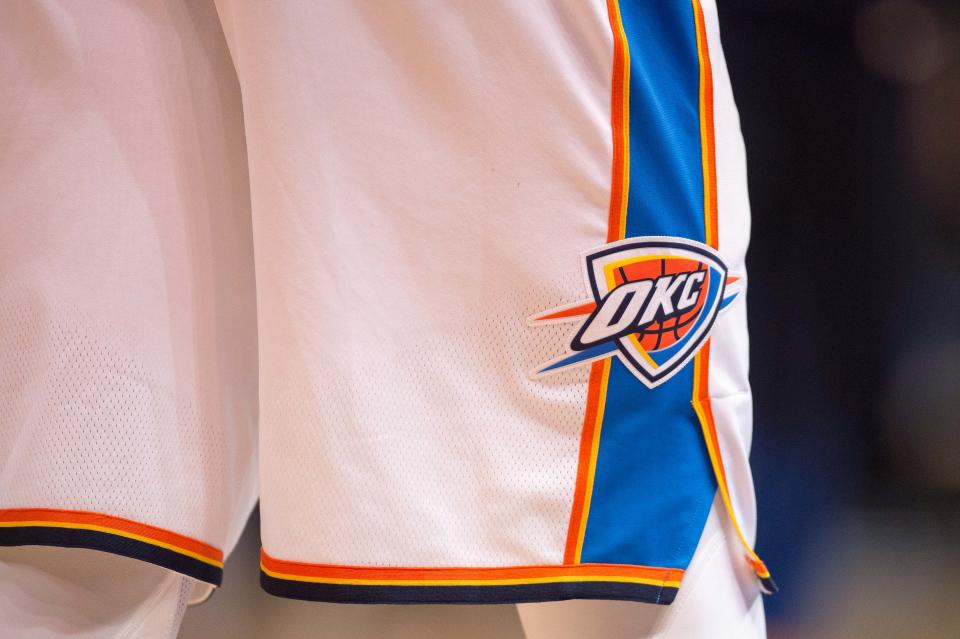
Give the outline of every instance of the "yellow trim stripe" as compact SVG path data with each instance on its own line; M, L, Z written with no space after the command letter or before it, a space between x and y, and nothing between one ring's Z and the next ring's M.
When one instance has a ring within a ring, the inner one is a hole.
M622 158L620 167L614 167L612 193L619 194L619 210L615 237L611 237L613 229L608 227L608 242L623 239L626 231L626 219L629 194L630 158L629 127L630 57L628 41L623 26L618 0L607 0L608 17L613 31L613 67L615 73L618 59L623 67L619 84L616 77L612 83L612 102L619 97L618 108L612 111L619 115L619 122L611 121L614 139L614 162L616 161L618 141L615 137L619 131L619 147ZM590 444L590 458L573 559L574 564L582 564L582 552L591 503L611 362L609 358L602 361L602 372L594 430ZM619 185L617 182L619 168Z
M712 121L708 121L708 117L712 111L712 105L707 103L707 82L712 80L706 72L709 61L705 59L705 26L703 22L702 13L698 0L692 0L696 34L698 63L700 71L699 76L699 117L701 144L701 153L702 173L704 180L703 196L704 200L705 234L705 244L717 249L716 229L714 229L713 214L716 204L713 200L714 186L711 180L714 170L710 132Z
M589 515L597 462L601 431L603 420L611 362L609 358L602 362L603 367L596 415L595 428L591 444L590 459L584 496L584 502L574 558L574 563L580 564L587 522Z
M653 360L646 350L642 345L640 341L637 337L636 333L633 333L627 336L632 342L637 350L644 358L649 364L655 368L659 368L659 364Z
M622 137L623 158L622 181L619 187L621 195L619 221L619 227L617 231L617 239L624 239L626 230L627 208L629 196L630 158L630 143L629 136L630 115L629 111L630 97L630 59L629 44L622 23L619 5L619 0L612 0L611 5L615 15L613 22L617 31L615 36L623 45L623 55L621 125L620 130Z
M223 568L223 562L214 560L174 545L143 536L113 528L89 524L82 524L63 522L37 521L17 521L13 522L0 522L0 528L29 527L62 528L87 530L106 533L113 535L131 539L169 550L187 556L218 568Z
M681 583L677 580L667 581L647 578L611 576L577 576L573 575L552 577L497 579L424 579L390 580L343 578L306 576L270 571L261 561L260 568L268 576L279 579L315 583L325 583L342 585L401 586L484 586L584 582L610 582L643 584L678 588Z
M724 471L721 466L719 453L714 444L708 425L708 419L700 398L700 381L702 362L699 354L694 361L695 370L694 375L694 397L693 406L700 422L712 467L716 477L720 494L725 507L739 540L751 559L751 565L763 565L762 561L752 548L741 528L735 513L724 476ZM757 572L761 578L769 577L769 573L765 568Z
M719 244L718 213L713 105L713 80L707 30L700 0L691 0L694 18L698 59L700 71L699 86L699 112L703 179L705 238L708 245L717 249ZM765 580L764 587L775 591L769 572L744 535L733 507L728 488L712 410L709 389L709 359L710 343L708 340L694 359L694 382L693 405L701 426L721 497L737 535L747 554L747 560L760 579Z

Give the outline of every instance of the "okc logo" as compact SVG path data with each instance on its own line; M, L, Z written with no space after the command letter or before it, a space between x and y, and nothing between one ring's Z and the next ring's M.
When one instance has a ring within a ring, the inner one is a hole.
M616 355L630 371L648 387L653 388L666 381L686 365L706 340L716 318L740 293L741 278L728 275L727 266L715 250L703 244L680 238L658 237L637 237L608 244L585 254L585 279L593 299L550 310L529 318L530 324L580 322L570 341L569 352L539 369L534 375L539 376Z

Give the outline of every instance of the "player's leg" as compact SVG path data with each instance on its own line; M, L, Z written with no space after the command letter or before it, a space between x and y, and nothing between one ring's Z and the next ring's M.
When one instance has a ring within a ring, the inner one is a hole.
M518 605L519 612L527 639L693 639L699 638L760 639L766 637L762 597L757 590L755 576L743 560L739 542L729 524L722 504L716 501L707 522L700 543L684 579L684 586L671 606L665 607L615 601L574 601Z
M168 639L175 638L194 584L194 580L148 563L89 550L26 546L0 549L0 636L24 639Z
M128 582L131 589L117 595L116 608L103 604L104 624L126 623L161 608L138 608L136 599L180 590L181 574L212 583L219 581L223 554L231 548L256 497L256 347L248 193L238 87L213 4L159 0L0 2L0 276L0 546L87 548L75 570L60 558L75 551L6 551L2 598L37 617L30 622L41 627L100 619L87 608L69 614L54 597L61 580L63 597L90 608ZM117 561L92 549L126 556Z

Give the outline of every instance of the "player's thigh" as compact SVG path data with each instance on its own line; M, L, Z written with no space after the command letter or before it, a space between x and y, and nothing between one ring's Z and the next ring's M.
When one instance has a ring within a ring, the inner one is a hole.
M175 637L194 584L193 580L155 565L91 550L26 546L0 549L0 636L22 639L56 639L64 636L73 639L162 639Z
M522 604L517 607L528 639L761 639L766 636L763 603L754 578L742 560L741 549L719 503L715 501L696 552L675 601L667 607L632 602L579 600L538 604Z

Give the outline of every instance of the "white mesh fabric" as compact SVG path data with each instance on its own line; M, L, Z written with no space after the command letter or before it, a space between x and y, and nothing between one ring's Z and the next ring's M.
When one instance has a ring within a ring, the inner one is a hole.
M235 540L256 496L256 342L248 190L238 88L214 8L204 4L155 1L129 3L9 2L0 5L0 79L5 95L0 104L0 364L0 508L78 509L134 519L226 548Z
M186 522L205 522L205 535L223 536L222 523L230 521L232 510L240 506L229 495L245 481L248 470L237 456L237 434L217 424L222 420L209 402L203 410L192 387L178 389L155 359L157 353L145 352L115 327L103 325L76 308L39 303L4 290L0 321L6 330L0 334L0 387L11 391L0 405L0 449L6 452L0 483L3 507L44 507L101 512L145 522L169 522L165 527L176 530ZM210 373L199 369L196 378Z
M580 253L605 242L611 166L610 93L611 37L604 5L579 1L531 6L517 3L219 3L243 89L251 168L260 330L263 547L274 557L318 563L413 566L560 564L570 515L586 391L587 369L533 382L529 373L563 351L570 327L530 328L526 316L585 297Z
M587 370L581 368L536 383L527 376L534 366L559 350L569 336L567 325L534 332L521 322L485 318L467 327L459 338L429 339L422 344L394 346L386 363L377 349L356 349L347 362L330 360L268 385L262 410L272 431L266 441L293 436L295 441L278 441L268 449L263 522L266 548L281 548L290 557L318 562L364 565L467 566L560 563L569 520L584 408ZM556 303L554 298L544 306L532 304L515 311L528 315ZM358 374L347 377L326 373L333 370L356 370Z

